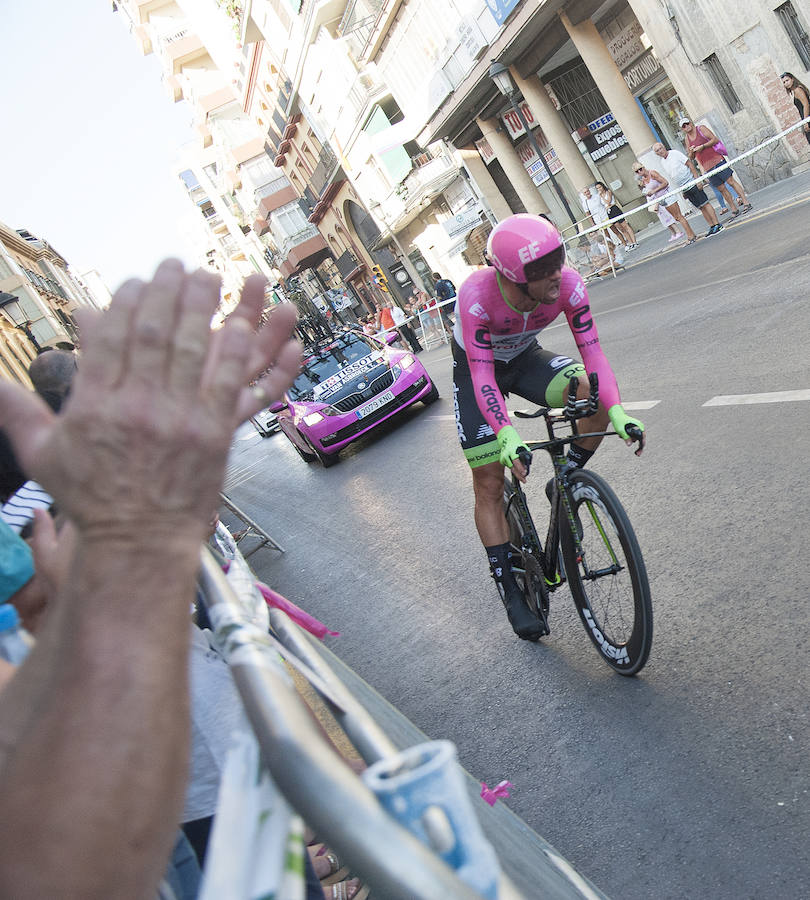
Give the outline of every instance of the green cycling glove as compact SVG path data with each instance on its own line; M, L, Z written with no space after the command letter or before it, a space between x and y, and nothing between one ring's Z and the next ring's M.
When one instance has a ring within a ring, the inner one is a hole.
M642 422L627 415L621 404L616 404L607 411L612 425L621 438L629 441L630 437L625 430L629 426L635 426L643 432L645 430Z
M502 465L511 468L520 450L528 450L525 444L520 437L514 427L510 425L506 425L499 430L496 437L500 448L500 455L499 460Z

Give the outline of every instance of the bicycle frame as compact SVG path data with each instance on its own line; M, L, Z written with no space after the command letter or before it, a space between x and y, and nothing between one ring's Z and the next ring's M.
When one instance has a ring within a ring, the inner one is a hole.
M580 433L576 421L565 415L552 415L550 409L542 409L528 417L544 416L549 436L549 441L530 441L525 444L531 452L542 449L549 453L553 465L555 486L551 501L551 508L545 542L541 545L537 531L528 508L527 499L520 482L513 472L511 477L513 492L510 502L514 501L524 529L524 535L531 535L536 544L534 548L521 547L523 551L530 550L539 563L547 588L553 591L564 582L557 578L557 563L560 542L559 519L561 508L565 511L575 543L579 549L579 538L569 497L566 467L567 461L564 452L565 447L577 440L593 437L602 437L617 433L612 431ZM565 424L571 428L571 434L563 437L555 434L555 426ZM561 499L561 504L554 501L558 495Z

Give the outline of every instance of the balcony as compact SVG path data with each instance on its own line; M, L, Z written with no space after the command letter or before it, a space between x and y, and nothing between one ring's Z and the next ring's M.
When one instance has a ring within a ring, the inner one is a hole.
M255 137L237 146L232 148L229 152L232 159L237 166L253 158L264 154L264 141L262 137Z
M316 266L331 255L329 248L325 240L315 227L311 226L301 232L286 239L279 249L279 256L284 260L279 268L284 278L296 272Z
M186 27L161 38L162 52L167 62L167 68L172 74L177 75L181 73L183 66L196 62L208 56L207 49L198 35L190 32Z
M258 212L265 217L269 216L272 212L296 200L298 195L288 182L282 187L261 197L258 204Z
M335 172L338 168L338 159L328 145L324 145L321 150L316 166L310 179L310 185L317 196L320 197L331 180Z
M458 169L451 155L443 150L422 154L412 161L415 167L406 177L403 182L409 197L421 199L425 194L430 194L445 187L449 180L456 176Z
M137 21L141 24L148 22L151 14L170 4L173 0L136 0L135 4Z

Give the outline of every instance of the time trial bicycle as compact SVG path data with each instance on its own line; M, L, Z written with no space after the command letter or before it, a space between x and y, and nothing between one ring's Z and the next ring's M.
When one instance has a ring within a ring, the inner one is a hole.
M591 470L569 467L564 448L580 438L613 435L615 431L580 433L577 421L594 414L598 407L598 381L594 372L590 377L590 397L577 401L578 378L571 378L565 409L557 413L545 407L532 412L515 411L517 418L545 418L549 440L525 442L529 451L519 455L528 471L534 450L546 450L551 458L555 474L545 489L551 504L546 540L542 543L529 510L526 494L514 474L505 478L504 505L511 545L513 570L528 607L541 623L544 634L549 634L549 596L567 581L584 628L603 659L616 671L629 677L638 673L647 662L652 644L653 620L650 590L643 557L629 518L615 494L603 478ZM641 429L626 429L633 440L643 441ZM568 428L567 434L556 434L560 427Z

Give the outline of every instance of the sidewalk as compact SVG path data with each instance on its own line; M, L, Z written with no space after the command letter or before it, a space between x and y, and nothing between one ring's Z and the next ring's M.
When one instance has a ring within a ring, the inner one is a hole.
M707 187L707 193L717 213L720 223L727 227L733 227L746 221L757 214L764 212L771 212L798 201L810 199L810 169L747 194L753 208L750 212L732 219L729 215L720 216L713 192ZM670 231L656 221L643 230L636 232L638 247L624 257L624 270L632 269L636 264L669 251L675 251L687 246L685 239L678 242L669 243ZM708 226L700 212L694 209L686 216L697 236L699 241L705 239ZM687 201L681 205L692 208ZM612 277L609 275L597 280Z

